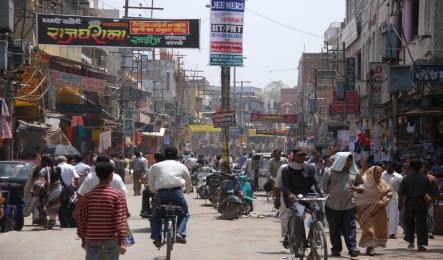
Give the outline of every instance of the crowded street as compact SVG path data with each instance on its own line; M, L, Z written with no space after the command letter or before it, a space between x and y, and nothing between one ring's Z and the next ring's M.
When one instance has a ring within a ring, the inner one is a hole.
M443 259L443 33L443 0L278 0L0 0L0 260L117 260L121 259L148 260L222 260L261 259L316 260L339 259Z
M216 210L209 206L201 199L196 199L196 195L191 193L187 198L190 204L191 218L189 225L190 230L188 245L176 245L173 251L174 259L238 260L236 259L253 260L258 259L268 260L291 259L290 253L281 246L280 227L278 219L271 203L266 201L264 194L259 194L256 200L256 210L258 217L250 217L232 221L221 220ZM27 218L24 229L20 232L11 232L4 234L0 234L0 254L3 259L13 260L34 259L36 254L46 253L38 259L51 260L61 259L70 260L77 260L84 259L85 252L80 249L80 242L76 235L76 229L62 228L56 227L52 230L46 230L31 226L31 220ZM137 260L164 260L165 251L156 249L150 241L149 236L150 230L148 221L138 216L141 201L141 197L128 196L129 211L134 215L129 218L129 225L132 230L135 240L135 244L128 248L127 253L120 259ZM440 259L443 252L443 237L439 236L430 241L430 249L424 253L406 250L406 244L400 234L399 239L389 241L386 248L380 250L374 258L363 256L353 259ZM352 259L346 256L342 259ZM340 259L333 257L329 259Z

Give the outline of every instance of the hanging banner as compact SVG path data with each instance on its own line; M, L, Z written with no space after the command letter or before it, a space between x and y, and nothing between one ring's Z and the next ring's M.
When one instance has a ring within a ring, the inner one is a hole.
M415 65L414 69L413 80L416 83L443 83L443 65Z
M244 20L245 0L211 0L211 15L210 38L210 65L217 66L243 66L243 28Z
M293 114L267 114L252 112L251 115L251 122L261 122L280 123L297 123L297 115Z
M51 82L55 85L59 86L72 87L77 87L83 90L93 92L100 93L104 93L106 85L106 81L104 80L93 78L62 72L55 70L49 69L50 82Z
M188 19L184 20L180 19L155 19L149 20L145 19L123 18L119 19L94 17L57 15L37 14L37 28L38 44L66 45L89 46L97 47L102 46L127 47L178 48L199 48L200 19Z
M355 58L353 57L349 57L351 58L346 58L346 75L345 86L346 90L354 90L355 88Z
M373 104L377 105L381 104L383 92L388 92L383 89L383 87L387 79L387 64L385 63L377 62L374 62L370 63L370 71L373 72L373 83L370 89L370 95L372 95L373 100Z

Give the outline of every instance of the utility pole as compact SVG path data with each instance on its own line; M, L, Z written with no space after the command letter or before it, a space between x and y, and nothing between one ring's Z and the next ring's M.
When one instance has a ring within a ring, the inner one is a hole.
M315 144L318 144L318 126L316 118L316 116L320 117L317 114L318 110L317 101L317 69L315 69L314 72L314 132Z
M229 111L230 107L230 67L221 67L221 95L222 93L221 99L221 103L223 111ZM221 142L222 146L221 150L222 158L224 162L223 168L226 173L230 173L229 160L229 127L223 127L222 129Z
M392 95L391 93L392 105L392 124L393 136L393 140L392 144L393 148L390 155L391 159L397 159L398 151L398 111L399 103L398 105L399 99L398 93L393 93ZM397 0L393 0L391 12L390 17L390 21L393 25L395 28L395 30L399 31L400 15L401 10L400 9L400 2ZM393 62L390 63L392 64L399 64L398 59Z

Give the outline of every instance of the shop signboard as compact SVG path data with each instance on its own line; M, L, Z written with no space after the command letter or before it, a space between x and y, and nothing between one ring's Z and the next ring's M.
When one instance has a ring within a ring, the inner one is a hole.
M243 66L243 28L244 22L245 0L211 0L211 14L210 37L210 65L217 66Z
M223 111L221 112L217 112L212 114L212 118L214 127L225 127L236 126L236 118L235 111Z
M353 57L351 57L346 59L346 77L345 86L346 90L354 90L355 88L355 58Z
M414 70L414 74L413 81L416 83L443 83L443 65L415 65Z
M357 114L359 111L359 95L357 91L353 90L351 91L346 91L345 94L345 98L342 100L337 99L337 96L335 92L333 96L332 113L335 114Z
M49 69L49 76L50 80L53 84L57 86L72 87L77 87L85 91L100 93L104 93L106 85L106 81L101 79L94 78L67 73L51 69Z
M385 91L383 88L384 84L386 81L387 64L385 63L378 62L374 62L370 64L370 69L373 74L373 82L370 89L370 96L371 94L373 100L373 104L380 104L382 100L382 96Z
M265 135L282 136L288 136L289 134L289 130L285 129L257 129L256 132L256 134L261 135Z
M400 66L390 66L389 77L389 92L392 93L407 92L411 90L412 88L412 79L411 70L410 66L398 65Z
M296 114L267 114L255 112L251 112L251 122L259 122L280 123L284 123L293 124L297 123L297 118L298 118Z
M124 136L131 137L133 137L134 133L135 123L135 109L130 107L127 107L123 112L123 132Z
M38 44L67 45L102 47L129 47L134 48L138 47L167 48L199 48L200 19L147 19L125 18L118 19L110 18L41 14L36 14L37 28Z

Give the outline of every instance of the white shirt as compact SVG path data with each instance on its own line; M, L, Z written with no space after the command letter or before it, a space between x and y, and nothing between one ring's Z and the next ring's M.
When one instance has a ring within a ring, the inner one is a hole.
M287 167L287 164L283 164L279 169L277 173L277 175L275 181L275 185L274 183L275 188L277 188L282 189L283 185L282 174L284 168ZM280 212L284 212L286 211L286 207L283 198L283 194L281 191L280 198Z
M96 186L99 184L100 180L97 176L95 171L87 175L85 179L80 187L77 191L78 194L82 196L86 195L89 192ZM121 178L118 174L113 173L113 177L111 182L110 185L111 187L119 190L127 194L127 190L126 186Z
M75 169L75 167L65 162L58 164L58 168L59 166L61 169L61 177L65 185L68 186L73 184L75 179L79 178L79 175Z
M152 191L156 191L162 189L169 189L173 188L186 186L186 191L190 192L192 187L190 175L186 166L176 161L172 160L166 160L153 165L150 169L148 175L149 189Z
M402 182L403 176L396 172L395 171L391 174L386 171L385 170L382 174L381 179L382 179L389 184L393 193L393 199L398 199L398 194L401 182Z

